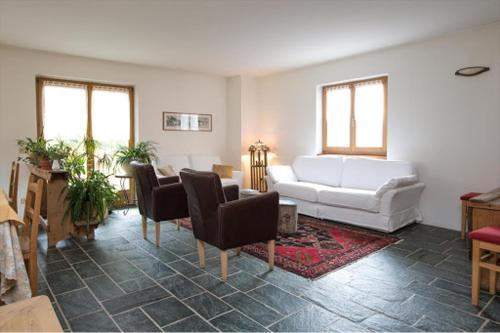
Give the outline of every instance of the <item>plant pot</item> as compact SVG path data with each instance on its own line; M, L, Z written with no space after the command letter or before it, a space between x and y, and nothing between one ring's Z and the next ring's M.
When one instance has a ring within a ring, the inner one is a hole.
M40 159L38 165L39 163L39 167L44 170L52 170L52 162L48 159Z
M121 166L123 171L126 175L132 175L133 173L133 167L129 164L131 163L126 163Z

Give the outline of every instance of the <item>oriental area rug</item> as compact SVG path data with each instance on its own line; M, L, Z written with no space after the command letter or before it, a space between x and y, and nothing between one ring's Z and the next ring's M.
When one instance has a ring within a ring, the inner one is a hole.
M299 215L297 232L293 234L278 234L275 250L275 265L306 278L317 278L331 271L357 260L398 241L397 237L370 230L329 221L325 221L302 215ZM258 243L242 247L242 251L261 259L267 261L268 257L267 245L263 243ZM181 226L191 229L190 218L182 220Z

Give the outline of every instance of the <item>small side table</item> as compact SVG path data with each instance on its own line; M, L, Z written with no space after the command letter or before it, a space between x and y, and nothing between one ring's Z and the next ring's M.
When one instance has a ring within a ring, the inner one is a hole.
M279 215L278 232L285 234L289 234L297 232L297 226L298 216L297 207L297 203L291 200L285 199L279 199Z
M123 196L125 209L124 208L123 214L126 215L129 211L130 206L135 205L136 202L134 198L132 192L132 200L130 197L128 193L128 191L125 187L126 181L129 180L130 188L131 191L132 189L133 176L129 174L118 174L114 176L119 179L120 183L120 190Z

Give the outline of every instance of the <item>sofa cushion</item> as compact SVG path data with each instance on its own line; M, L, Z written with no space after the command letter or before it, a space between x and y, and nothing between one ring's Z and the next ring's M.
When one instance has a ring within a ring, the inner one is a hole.
M212 171L213 165L216 164L220 165L221 163L222 165L221 160L219 156L211 155L190 155L191 168L198 171Z
M302 156L296 157L293 164L293 168L296 176L299 181L314 183L333 186L340 186L343 167L343 156L331 156L327 155L325 156Z
M349 157L344 159L344 166L342 176L341 187L346 188L376 190L388 180L395 177L408 176L414 174L414 170L410 162L399 161L377 160L378 159L363 158Z
M388 180L376 190L375 195L377 198L381 198L384 194L390 190L403 187L412 185L418 183L418 177L415 175L411 175L409 176L404 176L392 178Z
M303 182L290 182L286 181L275 184L274 190L278 191L280 195L292 198L313 202L318 202L318 191L322 189L327 189L330 187L323 185L318 184Z
M186 155L169 155L165 156L161 156L160 159L160 164L158 165L168 165L172 166L172 167L177 175L178 175L180 171L184 168L191 168L191 167L188 156Z
M318 191L318 199L319 203L333 206L337 206L363 210L373 212L379 212L380 201L375 196L375 191L369 190L338 188L332 187L327 189L322 189Z

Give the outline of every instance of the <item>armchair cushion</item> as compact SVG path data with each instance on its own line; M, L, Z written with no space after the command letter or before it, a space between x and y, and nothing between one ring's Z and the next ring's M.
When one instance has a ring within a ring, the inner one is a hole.
M233 167L228 165L214 164L212 167L212 171L219 175L220 178L232 178L233 176Z
M166 166L157 167L157 169L161 175L166 176L174 176L177 174L172 166L173 165L164 165Z
M154 221L158 221L181 218L189 216L186 193L184 187L181 183L173 183L175 184L162 185L154 188L152 194L152 218Z

